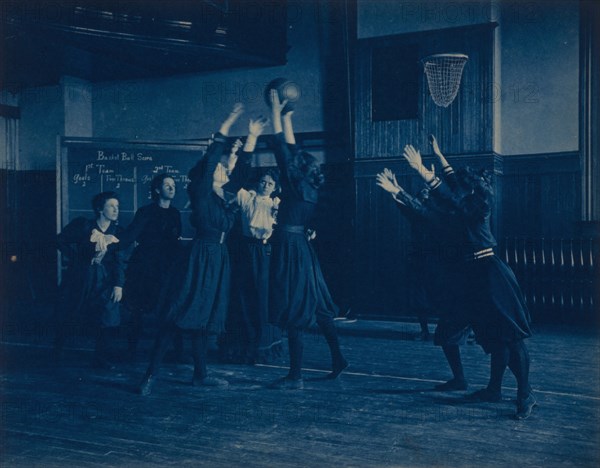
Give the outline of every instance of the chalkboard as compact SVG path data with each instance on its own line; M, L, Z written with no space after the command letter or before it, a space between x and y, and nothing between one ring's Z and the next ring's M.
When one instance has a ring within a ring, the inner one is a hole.
M152 142L139 142L93 139L71 138L60 138L58 145L57 172L57 232L76 217L82 216L93 218L94 214L91 205L91 200L94 195L103 191L116 191L120 198L119 225L126 226L131 222L137 209L151 202L150 184L154 176L161 173L167 173L176 181L176 195L172 204L182 212L183 238L193 238L193 230L189 222L188 198L186 190L188 181L187 174L207 148L207 140L197 140L192 143Z

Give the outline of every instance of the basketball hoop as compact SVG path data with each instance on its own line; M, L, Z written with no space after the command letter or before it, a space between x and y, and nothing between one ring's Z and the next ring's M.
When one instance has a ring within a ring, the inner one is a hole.
M431 96L435 104L442 107L448 107L453 101L458 93L461 81L463 69L468 59L468 55L455 53L448 53L431 55L422 59L425 73L427 77L428 85Z

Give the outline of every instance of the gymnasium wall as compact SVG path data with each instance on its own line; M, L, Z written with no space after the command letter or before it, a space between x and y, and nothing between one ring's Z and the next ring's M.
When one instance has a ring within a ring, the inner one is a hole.
M493 93L486 94L498 109L498 117L494 130L494 151L504 155L576 151L578 147L578 112L579 4L577 0L532 0L528 1L504 0L473 1L467 0L437 0L422 2L407 0L386 0L380 1L358 0L358 38L362 39L397 34L411 33L497 22L495 67L497 72L493 81Z
M294 120L296 132L305 132L326 133L326 140L319 143L324 147L336 146L336 151L317 149L318 156L329 165L330 190L326 195L321 220L334 221L351 237L350 223L353 198L347 196L340 202L341 193L351 190L350 156L345 146L349 140L348 105L346 57L343 52L344 12L343 2L306 2L294 0L288 2L288 63L282 66L185 75L161 79L93 83L66 76L55 86L23 89L13 97L21 109L19 171L8 171L1 174L10 189L10 199L3 203L4 212L11 221L11 232L3 246L3 278L14 278L9 289L29 300L46 300L52 293L56 268L53 241L56 230L56 206L55 173L57 136L81 136L102 138L160 140L185 140L208 136L216 130L235 102L242 101L246 107L246 114L232 130L232 134L246 135L248 118L269 112L263 97L264 86L275 77L284 76L294 81L302 92ZM348 258L348 239L335 243L336 237L324 228L319 237L320 249L328 251L324 267L329 277L335 277L335 270L350 271L339 263ZM253 21L262 21L269 27L268 4L263 16L254 16ZM44 251L41 262L35 262L37 251ZM12 264L7 259L17 254L18 261ZM49 245L52 255L45 255ZM17 283L31 286L15 287Z
M422 2L396 1L373 2L359 0L358 9L359 50L356 87L356 162L354 167L356 196L356 242L361 246L356 257L356 270L365 272L355 290L355 305L363 313L385 316L410 316L406 280L407 254L411 246L410 227L387 195L375 185L374 175L386 166L396 171L404 187L415 194L422 184L408 169L401 157L402 147L408 143L417 144L425 155L430 153L426 135L431 132L441 135L441 147L456 165L468 164L494 171L497 201L493 215L493 229L499 241L499 250L524 279L537 275L555 275L562 257L561 278L545 276L543 281L561 297L572 297L570 304L589 304L572 315L565 302L552 312L552 319L570 316L580 319L591 314L589 303L590 294L577 296L573 284L590 280L590 257L597 254L597 243L581 224L581 177L578 147L579 40L579 7L576 1L487 2L445 1ZM471 56L463 75L463 85L455 102L447 109L433 107L424 82L420 87L424 95L419 116L412 120L371 121L371 57L360 45L395 41L419 44L424 56L430 47L449 47L448 52L464 52ZM491 21L498 22L492 37L482 35L471 43L465 42L462 50L456 49L457 42ZM582 253L570 255L571 245L586 246ZM567 258L574 258L572 269L566 274ZM536 309L536 320L545 320L544 312ZM475 125L468 123L471 116L478 116ZM411 17L409 22L392 20ZM577 258L583 258L584 262L577 267ZM379 23L381 16L390 19Z

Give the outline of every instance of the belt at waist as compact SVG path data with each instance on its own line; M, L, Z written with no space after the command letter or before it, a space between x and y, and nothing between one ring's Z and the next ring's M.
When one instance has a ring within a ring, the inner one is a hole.
M223 244L226 239L227 233L223 231L213 230L203 230L196 233L195 239Z
M245 243L246 242L252 244L257 244L264 245L268 244L268 239L260 239L252 237L246 236L244 236Z
M282 225L278 225L277 228L279 230L291 233L304 234L305 232L305 227L302 225L288 225L284 224Z
M493 248L489 248L483 249L479 251L465 255L464 259L466 260L464 261L473 261L478 260L482 258L493 256L494 256Z

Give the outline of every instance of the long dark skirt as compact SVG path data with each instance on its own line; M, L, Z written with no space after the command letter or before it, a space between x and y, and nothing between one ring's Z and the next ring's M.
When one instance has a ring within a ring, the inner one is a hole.
M194 239L191 244L183 249L170 270L169 279L162 293L159 303L159 313L165 325L174 325L185 330L206 330L211 334L218 334L224 331L224 327L229 300L230 284L230 264L227 246L218 242L208 241L201 239Z
M466 303L477 342L481 345L486 353L492 352L497 345L526 338L532 335L530 327L530 316L522 293L515 276L511 269L495 255L470 262L463 265L463 271L464 287Z
M269 322L269 275L272 245L246 238L241 238L237 247L232 255L232 294L226 328L227 332L222 341L223 359L232 361L269 363L278 357L281 352L281 330Z
M124 294L123 300L125 305L131 310L136 311L148 312L154 309L159 298L160 291L163 284L167 278L169 263L166 258L163 258L164 252L156 252L149 250L142 250L138 246L129 259L125 277ZM168 257L168 261L174 259L174 251L172 255Z
M60 286L56 312L58 324L70 323L74 325L86 325L104 327L116 327L120 325L120 304L112 301L111 298L114 282L103 264L98 265L94 264L84 270L72 271L67 271Z
M323 276L319 262L315 252L309 241L303 233L294 233L276 230L272 242L273 247L270 274L269 309L270 321L282 328L294 327L306 329L315 323L317 314L332 317L337 315L338 309L333 301Z

